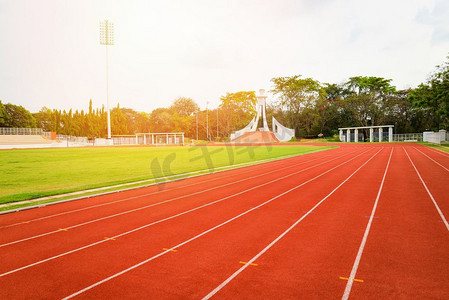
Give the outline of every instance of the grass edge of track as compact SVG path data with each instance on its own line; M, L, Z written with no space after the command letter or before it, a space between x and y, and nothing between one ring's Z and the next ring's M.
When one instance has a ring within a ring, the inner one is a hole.
M418 144L424 145L429 147L432 148L439 150L446 153L449 153L449 145L447 143L439 144L432 143L428 142L419 142Z
M111 186L105 186L87 190L70 193L66 193L18 202L13 202L0 205L0 215L16 212L24 210L42 207L55 204L78 200L125 191L145 187L196 177L223 172L229 170L242 168L265 163L303 155L336 149L338 146L324 146L320 149L316 149L307 153L293 154L271 158L247 162L239 164L223 166L211 171L210 169L206 169L173 175L167 180L164 179L168 177L160 177L136 182L132 182Z

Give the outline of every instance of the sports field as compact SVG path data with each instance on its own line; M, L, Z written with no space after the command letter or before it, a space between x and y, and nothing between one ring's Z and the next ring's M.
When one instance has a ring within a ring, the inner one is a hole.
M303 146L289 147L262 145L253 147L245 146L221 146L207 147L203 146L185 147L122 147L50 149L8 150L1 151L0 178L0 204L95 188L170 176L202 170L206 172L213 172L219 168L301 154L329 149L329 147Z
M0 299L73 298L95 299L126 298L153 299L379 299L448 299L449 257L449 200L447 190L449 179L449 154L418 144L340 144L339 148L177 181L164 183L164 190L154 186L8 214L0 216Z

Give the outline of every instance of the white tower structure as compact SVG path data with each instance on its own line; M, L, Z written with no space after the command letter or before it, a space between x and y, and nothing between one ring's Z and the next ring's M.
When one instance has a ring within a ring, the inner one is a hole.
M242 129L235 132L231 134L231 141L237 140L241 136L245 135L244 141L252 140L251 135L254 137L254 140L264 140L270 142L275 141L279 141L283 142L288 141L295 135L294 129L287 128L281 125L274 117L272 123L273 129L271 132L268 126L266 116L266 99L265 90L260 88L257 98L256 109L257 115L253 118L249 124ZM258 127L259 122L260 118L262 121L262 127ZM265 132L261 137L260 135L261 133L257 137L257 132Z
M252 133L253 132L258 130L261 131L269 131L269 130L266 118L266 100L267 96L265 94L265 90L260 88L259 92L259 96L257 96L257 100L256 109L257 113L255 121L251 128ZM257 128L259 123L259 119L262 119L262 127L258 128Z

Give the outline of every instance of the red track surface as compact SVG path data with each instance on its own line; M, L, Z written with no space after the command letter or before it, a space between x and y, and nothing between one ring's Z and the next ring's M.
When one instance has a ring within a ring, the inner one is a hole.
M242 298L291 299L305 298L404 299L449 299L449 226L446 220L449 216L449 155L420 145L406 144L346 145L341 148L164 184L150 187L14 213L0 216L0 299L77 297L81 298L201 298L206 297L230 299Z

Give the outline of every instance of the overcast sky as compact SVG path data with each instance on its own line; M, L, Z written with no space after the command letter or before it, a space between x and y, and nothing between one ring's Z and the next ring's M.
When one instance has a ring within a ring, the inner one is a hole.
M449 0L443 0L255 0L184 0L180 1L162 0L157 1L141 0L106 1L84 0L0 0L0 101L23 106L35 113L43 106L60 109L87 109L90 98L96 108L106 103L106 47L99 45L99 21L106 19L113 21L115 28L115 45L109 47L110 101L112 107L119 102L121 106L149 112L158 107L168 107L178 96L191 97L204 109L208 100L210 107L217 107L220 97L230 92L264 89L272 89L270 78L300 74L322 82L341 83L353 76L376 76L390 78L399 89L413 87L425 81L436 65L445 61L449 51Z

